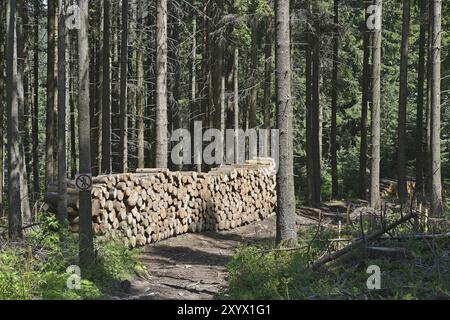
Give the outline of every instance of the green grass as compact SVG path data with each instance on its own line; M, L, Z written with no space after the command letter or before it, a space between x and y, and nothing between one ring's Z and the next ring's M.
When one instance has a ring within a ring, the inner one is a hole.
M450 239L431 240L383 241L377 245L385 247L404 247L409 253L408 258L369 254L365 249L354 250L350 255L341 258L316 271L307 270L308 263L314 261L330 250L328 239L338 236L334 230L321 230L317 235L317 228L310 228L301 232L299 243L300 249L296 251L280 251L272 244L242 247L235 252L232 262L228 265L229 274L227 287L218 297L224 299L406 299L421 299L450 298ZM366 269L371 265L378 265L381 270L381 290L369 290L366 283L369 276ZM358 234L358 227L354 226L343 230L341 236L351 238ZM407 224L396 230L396 235L407 234L414 232L411 225Z
M69 266L78 264L78 241L74 235L67 232L60 232L56 220L50 215L45 215L44 224L28 236L24 241L14 244L4 244L0 254L0 300L5 299L23 300L36 299L67 299L71 300L92 299L102 299L107 297L122 281L131 277L134 273L144 272L145 269L138 259L140 250L129 251L120 241L112 238L107 240L97 241L95 245L97 253L96 264L88 270L82 270L81 289L68 289L67 282L69 275L66 271Z

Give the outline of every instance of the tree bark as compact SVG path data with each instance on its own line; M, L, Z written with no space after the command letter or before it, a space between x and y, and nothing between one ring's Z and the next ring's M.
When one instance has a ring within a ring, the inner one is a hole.
M441 28L442 0L433 0L433 26L432 49L432 83L431 87L432 91L431 96L431 164L432 181L431 202L432 211L434 215L441 215L443 211L441 172L441 49L442 32Z
M19 114L17 82L17 47L16 26L17 4L16 0L8 0L7 5L7 41L5 53L6 61L6 82L7 104L7 115L8 133L7 137L8 143L8 199L9 203L8 212L8 231L10 239L22 238L22 212L20 194L20 167L21 155L20 151L21 143L21 136L19 130Z
M408 64L409 44L410 22L410 0L403 0L403 18L402 35L401 50L400 73L399 107L398 112L398 160L397 158L398 190L399 198L403 203L407 201L408 197L406 170L406 132L408 89Z
M270 129L271 127L272 93L272 84L273 62L273 17L270 16L266 18L266 27L265 46L264 50L265 52L264 89L264 108L263 112L264 118L264 129ZM270 136L271 135L267 134L265 144L265 156L269 157Z
M381 98L381 52L382 34L381 21L379 21L379 29L377 25L374 30L373 41L373 55L372 88L372 117L371 121L372 135L371 139L372 141L371 176L370 191L370 206L375 209L377 209L381 206L380 199L380 136ZM379 11L379 16L377 19L382 19L382 0L375 0L375 4Z
M361 128L360 126L361 134L360 150L359 163L359 196L362 200L367 198L367 164L368 142L367 131L368 133L367 123L369 99L370 85L370 76L371 72L369 63L370 59L370 43L371 37L370 33L364 25L363 34L363 69L362 94L361 117ZM365 16L366 22L369 16L366 12Z
M103 126L102 122L103 112L103 88L104 84L103 55L103 40L102 40L104 32L104 1L100 0L97 4L97 8L96 13L98 16L98 25L99 35L97 55L96 54L98 73L97 90L96 90L98 99L97 100L97 107L94 125L92 126L96 129L94 135L93 152L98 151L95 153L91 154L94 158L97 165L96 172L97 174L101 174L103 171L102 167L103 159L103 141ZM94 141L96 136L98 141ZM90 120L94 122L94 118Z
M128 90L127 90L128 62L128 0L122 0L122 21L121 44L120 73L120 140L119 153L121 172L126 173L128 170L128 138L127 134L128 128L127 101Z
M110 46L110 17L111 9L110 0L103 0L103 21L104 25L103 32L103 46L102 50L103 60L103 81L102 114L102 166L101 171L103 174L107 174L111 173L111 85Z
M70 175L73 179L77 173L78 156L76 146L76 131L77 125L75 117L75 108L76 110L75 101L75 86L74 81L75 69L76 71L74 60L77 55L76 46L72 37L70 37L69 32L66 31L67 45L70 49L66 48L66 64L68 61L69 66L66 70L66 83L68 83L68 90L67 94L66 101L68 100L69 110L69 116L70 126L69 130L70 140Z
M221 163L222 165L224 160L225 144L226 122L226 81L224 73L222 76L221 83L221 94L220 98L221 98L220 120L220 126L221 138L220 143Z
M168 120L169 126L168 131L170 137L173 132L181 127L183 111L180 103L182 91L182 77L183 73L182 66L182 55L179 48L182 41L180 37L182 30L180 19L177 17L173 17L169 20L169 24L172 26L170 30L169 37L173 45L172 50L168 50L168 58L171 62L170 64L168 84L169 95L168 104L169 116ZM180 165L176 165L170 161L169 169L173 171L181 171L182 169ZM170 141L169 148L169 152L178 143Z
M90 132L89 91L89 51L88 28L88 0L79 0L80 12L80 27L78 39L79 43L79 110L78 114L79 124L80 173L91 174ZM80 237L79 255L81 268L88 267L93 264L94 260L93 235L92 222L92 214L91 191L83 191L79 193L80 231L79 233Z
M333 36L333 70L332 75L333 81L331 97L332 101L331 102L332 115L331 124L331 139L330 143L331 155L331 165L332 187L332 195L333 199L337 199L339 195L338 173L337 160L337 119L338 79L338 70L339 48L339 34L336 30ZM339 0L334 0L334 24L337 25L339 24Z
M145 136L144 131L145 127L144 122L144 76L143 53L143 30L142 32L143 22L142 18L143 10L143 5L142 0L137 0L137 27L136 34L137 32L136 55L136 76L137 84L136 101L137 123L137 133L138 161L137 168L145 168Z
M416 183L416 194L420 195L424 194L424 154L424 142L423 135L424 131L423 124L425 89L425 73L426 39L427 22L426 21L426 13L427 9L426 0L419 0L420 12L420 24L419 47L418 77L417 94L417 104L416 127L416 165L415 169Z
M29 104L29 100L26 100L25 92L27 90L27 83L25 75L27 50L27 43L28 10L23 0L19 0L17 3L18 13L16 24L17 50L17 81L18 103L19 131L21 135L20 154L20 192L22 215L22 223L30 223L32 219L28 186L27 167L25 148L25 143L27 140L27 133L29 132L27 129L25 117L25 109L28 109Z
M311 113L312 117L311 122L311 143L312 159L311 157L312 165L312 184L313 192L312 197L314 207L321 203L321 133L320 97L320 40L318 34L312 35L313 53L312 84L312 104Z
M235 163L239 165L239 136L238 132L239 128L239 50L236 48L234 52L234 108L234 118L235 142L234 147L235 159Z
M65 0L58 0L58 15L59 19L58 24L58 100L58 122L57 126L58 130L58 192L58 204L57 213L58 221L61 226L67 221L67 187L66 142L66 60L66 41L65 18Z
M201 106L202 102L198 105L197 96L197 76L196 72L197 70L196 66L197 62L197 22L195 14L192 21L192 46L191 61L190 80L191 100L190 123L190 127L191 137L195 136L194 135L194 126L196 121L202 121ZM201 160L196 161L194 153L191 158L192 164L191 169L196 171L201 173ZM195 143L192 138L191 145L191 150L195 150ZM200 157L202 155L196 155Z
M295 198L293 164L293 111L291 101L290 39L290 6L289 1L275 0L276 29L276 81L277 117L278 129L280 130L279 145L279 168L277 176L278 201L277 210L277 243L290 242L292 245L296 244L297 237L297 233L295 221Z
M201 118L204 126L209 123L209 107L211 100L211 85L210 50L210 8L213 2L205 1L203 9L203 26L202 59L202 89L199 88L200 93L199 97L201 100L201 106L200 110Z
M214 63L211 64L212 74L211 85L212 83L212 104L210 107L208 128L213 128L211 127L220 128L220 118L221 110L220 112L221 102L220 98L221 88L221 80L223 73L223 62L224 52L222 35L220 22L224 14L224 0L217 0L212 3L211 9L212 13L211 19L213 24L213 32L211 38L211 56L214 57Z
M428 26L428 33L427 68L427 91L426 118L426 149L424 157L425 167L424 171L425 175L425 193L427 197L431 198L432 179L431 148L431 126L432 98L432 69L433 65L432 61L433 59L432 55L433 31L433 8L434 4L433 0L428 0Z
M313 206L314 202L314 178L313 174L314 170L313 165L313 152L312 143L313 141L312 128L312 67L313 63L312 58L312 45L313 47L311 31L308 27L306 36L305 59L305 82L306 90L305 88L306 122L305 128L306 134L306 162L307 168L307 201L309 206Z
M5 15L6 4L3 0L0 4L0 63L0 127L0 217L3 217L3 200L4 168L4 133L5 135L3 123L4 125L5 100L5 70L5 50L4 52L5 44L5 36L4 23L3 23Z
M120 44L119 43L120 14L121 10L120 6L112 2L111 18L112 22L111 51L111 152L112 156L111 163L111 172L115 173L118 172L122 172L120 167L119 158L115 156L119 154L119 140L118 138L120 134L120 91L119 76L120 72L119 51Z
M35 0L34 5L34 11L35 18L34 33L33 37L34 39L34 43L33 82L34 80L33 86L34 96L32 124L33 148L32 146L33 168L33 191L36 197L40 194L40 179L39 172L40 168L39 153L39 121L38 123L39 115L39 46L39 30L40 8L40 0Z
M48 35L47 46L48 44L47 53L47 109L46 116L47 114L46 125L46 181L45 186L56 178L56 130L57 96L57 47L56 43L57 31L57 0L48 0Z
M157 72L156 105L156 168L168 168L168 136L167 103L167 0L157 0L157 23L156 27L157 31L157 53L156 64Z
M249 115L248 119L250 128L257 128L257 115L258 93L259 86L258 71L258 35L259 23L257 15L257 1L253 0L252 7L252 14L254 14L251 23L251 37L252 41L251 50L251 75L253 79L252 86L250 94L249 105L248 111Z

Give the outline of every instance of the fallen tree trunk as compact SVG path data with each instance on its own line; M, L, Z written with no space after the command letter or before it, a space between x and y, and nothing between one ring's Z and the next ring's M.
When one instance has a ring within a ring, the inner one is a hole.
M349 253L353 250L360 247L369 242L378 239L388 232L403 224L404 223L409 221L414 218L417 218L417 215L414 213L405 216L381 230L379 230L371 234L367 235L362 239L357 240L351 243L347 246L342 249L320 259L311 265L310 264L309 269L316 269Z
M443 233L439 234L429 234L409 235L393 237L382 237L379 239L385 241L392 240L398 241L409 240L424 240L437 239L450 238L450 233Z

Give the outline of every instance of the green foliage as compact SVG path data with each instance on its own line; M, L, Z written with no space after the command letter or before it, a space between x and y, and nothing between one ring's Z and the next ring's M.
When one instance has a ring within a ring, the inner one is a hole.
M272 244L267 244L238 248L229 267L228 287L219 296L223 299L384 299L399 299L406 300L450 297L450 277L447 253L450 247L450 239L441 239L434 242L411 240L401 244L410 252L411 257L398 259L387 256L370 256L363 249L355 250L348 256L329 264L326 268L315 271L307 269L308 263L316 260L331 247L328 239L337 238L336 231L323 229L309 228L301 234L298 251L281 251ZM381 290L369 290L366 283L368 278L367 267L375 264L381 268ZM356 235L358 226L344 228L340 237L351 237ZM409 227L402 227L397 231L403 235L411 231ZM384 242L383 246L399 246L398 242Z
M114 284L125 279L128 279L132 273L143 274L146 272L145 266L138 260L141 253L141 249L130 250L124 246L122 240L112 237L97 241L96 246L98 250L97 264L92 269L87 271L87 277L92 279L102 287L104 291L110 290Z
M356 145L348 148L338 150L337 156L338 158L338 171L342 180L340 182L340 193L343 198L352 198L357 197L359 188L358 181L356 177L359 177L359 166L357 165L359 162L359 140Z
M286 286L291 280L287 268L292 262L292 256L288 254L275 252L263 253L262 248L256 247L243 247L236 252L229 266L229 279L228 288L223 297L230 295L233 299L283 299L286 295Z
M337 87L338 96L337 129L340 193L343 197L356 195L358 180L361 113L363 60L363 32L365 13L365 3L358 1L339 3L339 14L340 18L338 78ZM402 8L401 1L387 0L383 2L382 80L381 129L381 177L397 178L397 134L399 98L400 53L402 20ZM296 193L299 202L306 198L307 185L299 179L307 179L303 173L306 162L306 135L304 129L306 104L305 67L304 44L304 33L305 29L303 20L295 14L292 24L293 96L294 112L295 152L296 158L295 175L300 177L296 183L300 192ZM418 2L411 5L411 24L408 83L409 93L407 111L407 174L412 180L415 176L416 140L417 76L419 60L419 12ZM324 160L322 186L324 200L328 198L329 190L329 175L331 120L331 90L335 85L332 81L332 32L320 33L321 47L321 76L322 81L320 102L323 112L323 156ZM442 179L450 178L450 91L442 90ZM448 3L443 3L442 25L443 33L442 70L443 88L448 88L450 83L449 71L450 57L449 8ZM316 18L333 19L332 1L312 1ZM292 10L296 13L304 8L305 2L294 1ZM371 131L369 108L368 124L369 152ZM423 134L425 144L425 128Z
M274 16L274 10L272 6L270 5L269 1L263 0L258 0L257 3L256 14L257 12L258 17L262 18L263 17L270 17Z
M106 297L120 281L129 278L132 273L145 273L145 268L138 260L139 250L130 251L117 239L104 239L96 243L98 254L96 264L88 270L82 270L81 289L68 289L67 284L68 274L65 270L70 266L78 264L78 242L75 236L67 231L58 231L59 227L54 216L45 214L42 218L43 224L38 230L32 232L27 241L15 246L6 244L4 249L0 252L0 299L68 299L72 300L89 299L98 299Z
M36 278L37 274L33 271L29 262L26 257L17 250L12 248L0 251L0 300L9 299L31 299L37 288Z
M332 196L332 184L331 167L328 162L322 161L321 180L321 189L322 199L325 201L331 200Z

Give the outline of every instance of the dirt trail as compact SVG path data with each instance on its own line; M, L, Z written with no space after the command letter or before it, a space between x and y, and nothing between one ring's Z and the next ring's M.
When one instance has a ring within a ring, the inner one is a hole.
M147 247L141 258L148 270L148 278L134 278L127 286L124 293L120 294L117 298L126 299L189 299L199 300L212 299L226 283L225 278L227 274L226 267L230 260L234 249L243 244L253 243L274 238L276 218L273 216L263 221L225 232L217 233L211 232L188 234L166 240Z
M272 216L264 220L226 232L219 232L189 233L159 242L146 247L141 259L147 268L148 274L145 278L136 277L121 288L121 293L116 295L115 299L146 300L206 300L213 299L216 295L226 284L227 266L235 249L242 245L274 240L276 230L276 216ZM297 213L296 222L298 229L303 228L308 225L317 225L316 220Z

